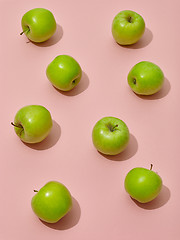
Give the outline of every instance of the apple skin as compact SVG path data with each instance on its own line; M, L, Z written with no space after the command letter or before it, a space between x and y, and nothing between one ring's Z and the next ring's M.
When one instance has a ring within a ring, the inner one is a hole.
M81 68L78 62L72 57L68 55L59 55L47 66L46 73L47 77L54 87L60 90L65 91L69 91L75 87L80 81L81 80L82 72Z
M151 95L157 92L162 88L164 81L164 75L161 69L155 64L151 62L147 61L142 61L133 66L128 75L127 80L128 78L128 83L131 88L136 94L143 95Z
M24 33L30 41L38 43L39 42L43 42L47 40L55 33L56 29L56 23L55 19L53 15L49 10L42 8L34 8L25 13L22 18L21 23L22 28L23 32L22 31L21 35Z
M129 10L125 10L120 12L114 17L112 24L112 34L116 42L120 44L121 45L130 45L136 43L142 36L145 30L145 23L143 18L137 13L133 11Z
M144 168L140 167L136 167L129 171L125 178L124 184L126 192L134 199L141 203L146 203L151 201L157 197L161 190L162 186L162 180L160 176L158 174L151 170Z
M21 140L26 143L36 143L40 142L45 139L48 135L52 127L52 120L50 112L44 107L40 105L29 105L20 109L16 114L13 123L11 123L14 127L14 129L16 133Z
M72 206L72 199L71 195L69 191L62 183L55 181L51 181L47 183L37 192L35 189L34 191L38 193L36 193L33 197L31 201L31 206L35 214L42 220L48 223L55 223L68 213Z
M128 128L125 123L121 120L117 118L113 117L105 117L101 119L95 124L95 125L92 132L92 140L95 147L98 151L104 154L109 155L116 155L120 153L125 149L128 144L129 140L129 132Z

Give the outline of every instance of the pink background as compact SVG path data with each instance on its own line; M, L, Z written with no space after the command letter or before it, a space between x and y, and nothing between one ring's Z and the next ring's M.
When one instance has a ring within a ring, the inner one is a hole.
M180 204L179 170L180 166L179 141L180 120L179 97L180 84L178 71L179 67L180 40L179 29L179 0L156 1L130 0L126 1L114 0L94 0L88 1L76 0L22 0L10 1L0 0L1 45L1 85L0 89L1 105L1 125L0 206L0 240L16 240L32 239L47 240L51 239L82 240L120 240L180 239L180 228L179 224ZM65 184L72 193L74 205L70 213L56 224L46 224L40 221L32 212L30 202L34 194L32 189L38 189L51 180L56 180ZM27 145L22 143L15 134L10 124L19 108L29 104L40 104L44 106L51 112L54 122L54 126L51 133L47 139L38 145ZM115 157L107 157L100 154L95 150L91 140L91 134L94 123L104 116L112 116L120 118L128 125L131 135L129 146L123 153ZM149 168L152 162L153 168L162 177L164 185L161 193L157 199L148 204L137 204L126 193L123 185L125 176L130 169L139 166ZM151 97L138 97L130 89L126 80L128 72L133 65L142 60L152 61L161 67L166 78L163 90ZM46 66L59 54L69 54L77 60L83 69L83 77L81 82L75 89L68 93L62 93L53 88L47 79L45 74ZM42 44L34 44L28 41L25 36L20 36L21 28L21 18L24 13L35 7L43 7L52 11L58 24L57 32L52 39ZM143 16L147 27L143 38L136 44L130 47L122 47L115 43L111 34L111 24L114 17L118 12L127 9L134 10Z

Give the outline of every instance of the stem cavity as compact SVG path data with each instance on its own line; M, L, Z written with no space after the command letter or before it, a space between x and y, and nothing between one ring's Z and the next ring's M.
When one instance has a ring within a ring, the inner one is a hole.
M30 29L27 25L27 29L24 30L19 34L22 35L25 33L27 33L31 30Z
M129 24L130 22L131 24L133 19L130 15L127 20L128 20Z
M117 129L115 128L119 126L118 125L117 123L115 126L113 126L110 124L107 125L107 126L111 132L113 132Z
M136 78L134 76L133 80L133 84L136 85Z

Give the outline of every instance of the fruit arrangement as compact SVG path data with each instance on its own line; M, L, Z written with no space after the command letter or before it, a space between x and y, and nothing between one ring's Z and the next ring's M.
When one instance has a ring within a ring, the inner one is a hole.
M32 208L37 217L46 222L50 223L54 223L58 221L68 213L72 207L72 197L70 191L62 183L54 181L50 181L43 186L40 190L34 190L35 194L31 202ZM43 141L50 133L53 123L50 111L43 106L37 105L29 105L21 108L16 114L12 124L17 135L23 142L33 144ZM126 123L122 120L113 116L105 116L96 122L92 130L92 141L95 149L102 154L109 155L115 155L120 154L128 147L130 136L130 132ZM132 198L141 203L146 203L151 201L159 195L162 187L162 180L160 176L152 170L152 165L150 169L139 167L134 168L128 172L124 181L124 187L126 191ZM47 65L46 72L47 78L54 87L63 92L70 91L77 86L81 80L82 74L82 70L80 65L72 56L66 55L58 55ZM128 74L127 81L133 92L138 95L151 95L156 93L161 90L164 82L164 75L160 67L153 63L148 61L143 61L134 65ZM46 41L52 37L56 30L56 23L55 18L49 10L42 8L35 8L24 14L21 21L22 29L21 35L25 34L29 40L36 43L40 43ZM112 25L112 34L116 42L120 45L130 45L135 43L141 39L145 30L145 20L137 13L129 10L125 10L118 13L113 20Z

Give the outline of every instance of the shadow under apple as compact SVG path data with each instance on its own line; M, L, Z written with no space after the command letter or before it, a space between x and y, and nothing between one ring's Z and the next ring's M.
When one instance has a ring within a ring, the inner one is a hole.
M161 191L157 197L153 200L151 202L145 203L141 203L133 199L132 199L136 205L144 209L149 210L157 209L163 206L169 201L171 194L169 188L167 186L163 185Z
M124 151L119 154L115 155L107 155L100 153L102 156L109 160L116 161L124 161L129 159L133 157L136 153L138 149L138 144L137 140L134 135L130 134L130 139L128 145Z
M45 150L50 148L54 146L58 141L61 135L61 129L59 125L56 121L53 120L53 125L51 130L49 134L42 142L33 144L25 143L23 142L25 145L33 149L38 150Z
M145 28L145 31L143 35L139 40L139 41L134 44L130 45L121 45L122 47L127 48L134 49L138 49L143 48L150 44L153 38L153 35L151 30L147 28Z
M78 224L79 220L80 220L81 212L80 206L77 200L73 197L72 198L72 209L62 218L56 223L47 223L41 220L42 223L48 227L57 230L66 230L71 228Z
M58 92L66 96L75 96L80 94L86 90L88 88L89 84L89 79L87 75L83 70L82 72L82 76L80 81L72 90L68 91L62 91L54 87Z

